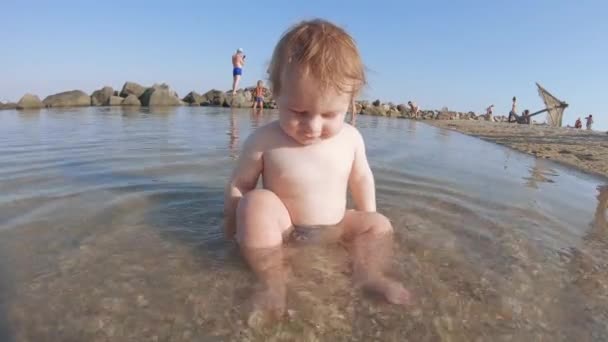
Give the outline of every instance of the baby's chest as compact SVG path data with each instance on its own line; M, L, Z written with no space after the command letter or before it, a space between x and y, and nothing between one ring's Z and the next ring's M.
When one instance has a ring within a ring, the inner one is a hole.
M316 152L305 153L286 149L270 151L264 157L264 172L265 178L271 177L273 181L280 181L294 184L301 183L321 183L347 181L350 172L354 155L335 153L331 151L318 153Z

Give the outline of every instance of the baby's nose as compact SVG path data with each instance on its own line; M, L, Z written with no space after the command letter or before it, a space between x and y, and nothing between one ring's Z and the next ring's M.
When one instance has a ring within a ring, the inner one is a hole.
M319 118L312 118L308 123L308 129L311 133L316 134L320 133L322 129L322 124L323 126L322 120Z

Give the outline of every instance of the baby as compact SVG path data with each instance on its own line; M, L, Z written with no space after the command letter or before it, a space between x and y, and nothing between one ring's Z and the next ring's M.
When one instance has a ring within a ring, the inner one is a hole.
M375 183L366 155L364 140L356 128L344 123L345 115L352 100L366 83L364 67L353 39L342 29L329 22L319 19L299 23L285 33L275 48L269 68L269 78L279 111L279 119L258 129L245 141L235 169L225 189L225 233L230 238L236 237L242 254L264 288L254 296L254 302L261 311L283 314L286 301L286 275L283 262L284 250L282 246L292 240L325 241L333 239L345 242L352 260L354 281L364 288L378 293L392 304L407 304L410 294L400 283L384 275L385 266L390 257L391 223L386 217L376 212ZM351 192L356 210L346 210L347 190ZM260 175L263 181L263 187L255 189Z

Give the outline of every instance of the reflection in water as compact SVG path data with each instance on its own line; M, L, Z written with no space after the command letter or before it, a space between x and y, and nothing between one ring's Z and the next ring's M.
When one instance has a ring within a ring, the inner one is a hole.
M448 143L449 141L449 137L451 133L451 131L447 129L438 129L437 131L437 135L439 139L442 143Z
M593 235L597 238L608 238L608 225L607 221L608 209L608 185L602 185L597 187L598 192L597 197L598 201L594 216L593 227Z
M18 110L17 113L18 111L20 117L27 120L30 119L39 119L40 117L41 109L27 109L23 110Z
M236 122L236 116L235 109L231 107L230 118L230 129L228 133L229 137L229 143L228 145L230 153L230 157L233 159L237 159L238 155L239 135L238 126Z
M251 127L255 129L259 128L260 124L260 121L262 117L262 111L260 110L252 110L250 115L250 119ZM230 115L234 115L234 111L233 113Z
M416 130L416 124L417 124L415 120L409 120L408 118L407 123L407 132L411 134L413 136L415 136Z
M538 189L538 183L555 183L550 177L554 177L559 176L553 169L547 168L545 162L539 159L534 159L534 165L529 169L530 173L530 177L523 177L524 180L527 180L526 184L529 188Z
M585 175L462 135L451 134L447 143L436 129L420 122L364 116L357 118L359 128L370 143L365 146L376 178L378 209L392 221L395 235L391 274L411 290L415 302L405 310L391 306L353 289L348 253L341 247L298 246L290 256L287 291L288 319L262 332L247 327L248 297L256 281L234 244L222 238L223 185L234 162L225 157L238 155L240 137L277 117L273 110L253 118L248 110L180 106L161 115L144 107L123 116L124 108L42 109L39 120L2 111L0 159L0 341L72 341L205 341L209 340L290 341L306 340L413 341L608 341L608 247L606 243L606 180ZM534 192L520 179L530 170ZM503 172L503 161L520 173ZM556 183L536 180L544 177Z
M150 114L155 114L163 116L167 116L175 114L180 107L174 106L156 106L152 107L149 107L149 110Z

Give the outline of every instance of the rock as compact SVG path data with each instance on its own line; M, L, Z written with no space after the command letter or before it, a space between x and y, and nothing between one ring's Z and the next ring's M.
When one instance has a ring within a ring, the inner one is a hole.
M366 108L370 106L370 105L369 101L357 101L356 103L361 106L361 110L360 113L362 113Z
M111 96L105 104L105 105L114 106L118 106L122 104L124 100L122 97L116 96Z
M356 114L360 114L362 110L362 105L358 103L355 103L355 112Z
M116 89L113 93L113 96L120 96L120 94Z
M21 98L17 104L17 109L38 109L43 107L43 104L39 97L35 95L27 93Z
M229 91L225 95L225 100L223 104L224 107L228 107L245 108L252 107L253 103L253 97L250 91L246 91L238 90L234 96Z
M145 90L139 99L143 106L178 106L182 104L181 100L178 98L176 93L170 89L168 85L164 84L159 85L155 85Z
M101 89L94 91L91 95L91 105L94 106L99 106L108 103L110 97L113 96L114 92L113 88L108 86L106 86Z
M47 107L63 107L90 106L91 102L91 97L82 91L78 90L72 90L48 96L43 100L43 104Z
M385 109L381 106L370 106L364 109L363 108L362 114L368 115L379 116L386 116L387 113L386 113Z
M377 107L380 106L381 103L379 99L378 99L374 101L373 100L372 105Z
M395 108L391 108L387 113L387 116L392 117L397 117L401 115L401 112L399 111Z
M403 104L398 104L397 106L397 110L403 114L407 111L408 107L407 105Z
M139 100L135 95L131 94L122 100L121 105L124 106L141 106L141 102Z
M189 104L194 104L199 105L206 100L204 96L199 94L194 91L192 91L186 95L183 99L183 101Z
M278 107L275 100L271 100L267 102L264 102L264 108L273 109L279 108Z
M17 109L17 103L8 102L8 103L0 104L0 109Z
M146 88L134 82L126 82L123 86L123 87L120 93L120 96L125 98L129 95L132 94L139 98L141 97L146 90Z
M219 90L213 89L202 95L205 98L209 105L216 106L221 106L224 104L225 100L225 93Z

